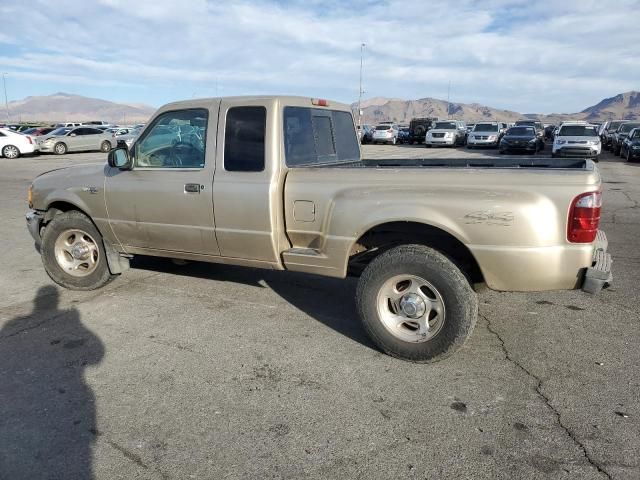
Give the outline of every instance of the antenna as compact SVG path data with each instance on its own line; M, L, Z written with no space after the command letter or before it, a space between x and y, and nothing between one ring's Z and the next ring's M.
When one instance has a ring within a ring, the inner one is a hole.
M363 65L363 55L364 49L367 45L365 43L361 43L360 50L361 50L360 60L360 64L359 87L358 110L358 126L361 126L361 118L362 116L361 103L363 91L362 87Z
M451 83L450 79L448 83L447 98L447 119L451 118L450 117L450 91Z

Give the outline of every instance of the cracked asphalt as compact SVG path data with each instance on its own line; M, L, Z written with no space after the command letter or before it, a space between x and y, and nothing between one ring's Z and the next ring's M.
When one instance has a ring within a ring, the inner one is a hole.
M454 357L433 365L412 365L381 354L368 341L358 323L353 302L355 282L280 272L193 263L181 266L159 259L137 258L131 270L99 292L70 292L55 287L45 274L24 223L26 189L34 175L59 166L104 161L104 153L0 159L0 389L0 479L79 478L113 479L264 478L307 478L640 479L640 342L638 288L640 217L640 165L628 164L605 154L600 164L605 190L602 228L607 232L614 261L614 286L594 297L575 291L524 293L479 292L480 318L470 341ZM494 152L395 146L364 146L365 157L486 155Z

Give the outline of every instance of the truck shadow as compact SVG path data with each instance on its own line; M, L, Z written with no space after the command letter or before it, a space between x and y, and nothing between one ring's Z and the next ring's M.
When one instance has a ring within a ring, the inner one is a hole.
M39 289L34 299L31 313L15 317L5 323L0 334L0 479L69 478L93 479L92 464L92 446L97 436L95 395L84 379L85 367L99 363L104 355L104 346L99 338L82 325L79 312L74 308L64 310L58 309L59 295L56 287L48 286Z
M197 262L191 262L184 265L176 265L165 259L150 257L136 256L132 261L132 268L224 282L232 282L265 289L264 284L283 299L304 313L337 332L371 349L376 349L363 330L356 311L355 302L356 278L337 279L294 272L285 272Z

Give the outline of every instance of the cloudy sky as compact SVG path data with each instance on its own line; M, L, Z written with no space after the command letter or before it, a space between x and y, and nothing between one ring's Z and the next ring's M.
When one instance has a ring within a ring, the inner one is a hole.
M9 100L61 91L113 100L157 106L172 100L206 96L269 93L325 97L349 103L357 99L361 43L365 42L363 86L366 98L381 96L408 99L427 97L446 98L450 81L452 102L472 102L529 113L575 112L617 93L640 88L640 0L501 0L411 1L261 0L247 1L165 0L1 0L0 67L6 75Z

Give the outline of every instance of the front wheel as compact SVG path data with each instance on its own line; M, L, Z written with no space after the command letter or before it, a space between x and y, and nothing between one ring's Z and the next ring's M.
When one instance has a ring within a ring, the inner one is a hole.
M111 149L111 144L110 142L105 140L105 141L102 142L100 149L103 152L109 152Z
M403 245L387 251L376 258L365 269L358 283L356 301L359 314L365 330L376 345L387 354L409 361L422 363L435 362L448 357L461 347L472 332L477 319L478 307L477 297L464 274L446 256L431 248L421 245Z
M94 290L107 284L115 277L109 270L102 238L99 232L89 218L77 211L70 211L56 215L47 225L42 236L41 256L45 270L52 280L63 287L74 290Z
M54 152L58 155L62 155L66 153L67 153L67 147L65 143L59 142L54 145Z

